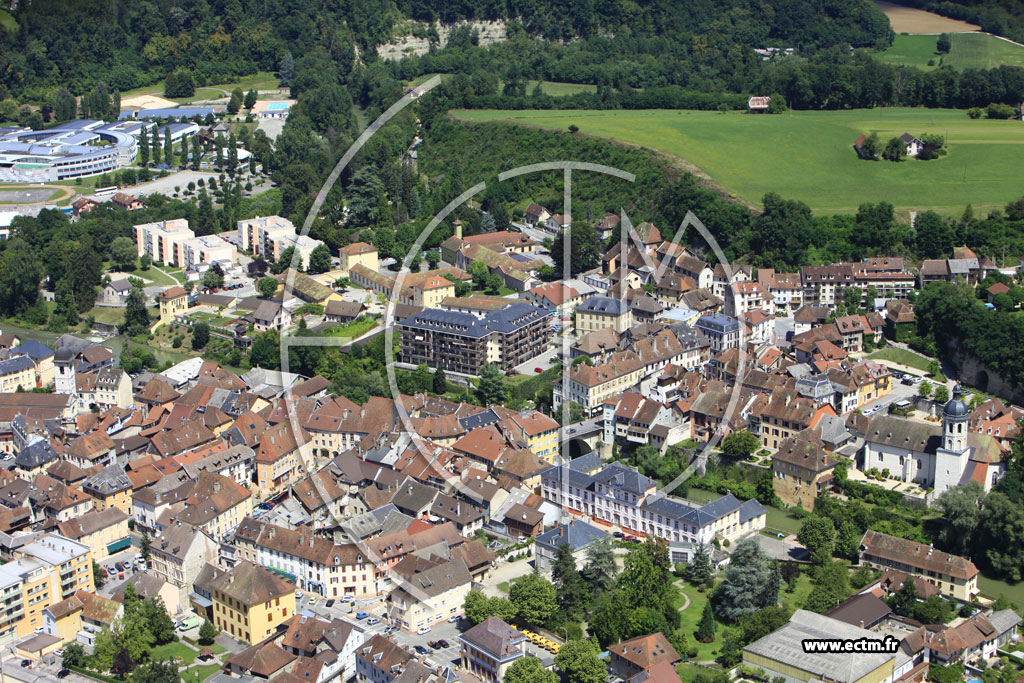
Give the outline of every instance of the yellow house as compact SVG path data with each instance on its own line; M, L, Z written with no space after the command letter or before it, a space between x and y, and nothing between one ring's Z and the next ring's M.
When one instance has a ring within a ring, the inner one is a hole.
M111 554L119 552L130 546L128 521L131 517L116 507L109 507L104 510L92 510L81 516L58 523L58 528L63 536L87 545L93 554L93 559L98 562L107 559Z
M0 393L14 393L20 388L26 392L36 387L36 365L28 356L21 355L0 361Z
M511 413L498 424L502 430L508 432L513 438L524 441L532 453L549 464L553 464L560 449L558 437L559 423L552 418L536 410L519 413Z
M361 265L374 271L378 270L378 252L377 248L364 242L356 242L339 249L340 264L339 269L347 275L351 268L356 265Z
M159 324L170 322L175 316L186 312L188 308L188 296L186 290L180 286L174 286L160 293L158 297L160 314Z
M851 372L852 379L857 388L858 408L863 408L866 404L885 396L892 391L892 376L887 367L873 361L865 361L855 366Z
M82 628L82 619L83 603L77 596L72 596L45 609L43 613L46 632L59 638L62 643L75 642L78 633Z
M625 302L614 298L603 296L595 296L588 299L576 309L576 330L581 333L602 329L610 327L617 332L621 333L633 326L633 319L631 310Z
M290 422L286 421L266 430L261 439L255 457L257 484L261 496L270 496L294 483L304 475L304 459L312 457L313 446L308 434L304 433L298 440Z
M584 408L586 415L593 417L599 412L605 399L621 393L638 382L645 364L635 352L628 351L617 354L608 362L601 365L593 366L582 363L570 369L565 387L560 380L555 380L557 404L566 401L575 402Z
M117 508L129 516L133 514L132 501L132 493L133 487L123 468L116 463L112 463L93 475L82 481L82 490L96 500L95 509L101 511L111 508Z
M414 305L421 306L425 308L439 308L446 297L455 295L455 286L453 282L443 277L434 275L421 282L412 285Z
M234 567L212 581L210 587L213 605L214 625L223 632L239 640L254 644L270 636L279 624L285 621L295 613L295 588L294 584L267 569L242 560Z

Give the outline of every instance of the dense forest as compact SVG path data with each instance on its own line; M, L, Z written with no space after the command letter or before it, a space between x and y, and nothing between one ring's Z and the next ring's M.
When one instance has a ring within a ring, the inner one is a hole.
M518 2L407 2L395 6L380 0L335 2L270 0L248 4L237 0L150 0L133 3L101 0L38 0L19 4L14 17L20 28L0 35L0 81L16 99L44 101L52 88L65 86L75 95L90 91L100 81L118 92L156 83L174 70L188 70L198 84L230 81L235 76L277 69L287 54L300 56L322 47L336 68L346 75L356 60L372 64L376 46L390 39L407 18L450 23L468 19L512 19L508 33L525 41L514 49L521 54L523 74L540 72L531 55L570 39L617 41L589 43L583 57L574 49L567 52L562 69L571 70L573 61L591 62L593 50L607 49L623 65L620 69L692 74L695 82L740 79L729 86L735 91L751 81L741 75L758 61L750 48L777 41L810 52L833 45L880 48L892 40L886 17L868 0L815 2L808 0L724 0L678 3L668 1L573 3L567 12L564 4L541 0ZM453 51L473 39L463 32L448 42ZM633 77L634 85L656 85L641 78Z

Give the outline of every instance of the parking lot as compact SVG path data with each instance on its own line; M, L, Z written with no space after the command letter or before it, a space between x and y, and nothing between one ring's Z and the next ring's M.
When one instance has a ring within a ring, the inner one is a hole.
M105 597L109 597L116 589L133 576L138 569L135 563L135 558L138 551L135 547L130 546L124 550L109 557L98 564L102 571L106 570L104 587L97 592Z

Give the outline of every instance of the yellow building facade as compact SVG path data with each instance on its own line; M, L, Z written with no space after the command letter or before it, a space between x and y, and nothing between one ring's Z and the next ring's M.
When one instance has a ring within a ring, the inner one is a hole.
M55 534L49 534L15 551L15 559L0 566L0 644L8 643L44 627L44 610L74 594L78 590L94 590L91 552L87 546Z
M295 587L292 583L266 569L247 562L243 561L211 583L211 594L213 605L214 625L224 633L244 642L255 644L270 636L277 626L295 614Z

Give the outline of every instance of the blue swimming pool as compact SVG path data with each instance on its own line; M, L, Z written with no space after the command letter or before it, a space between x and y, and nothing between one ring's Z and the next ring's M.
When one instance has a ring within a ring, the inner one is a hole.
M289 103L285 102L272 102L267 104L267 110L269 111L284 110L289 108Z

